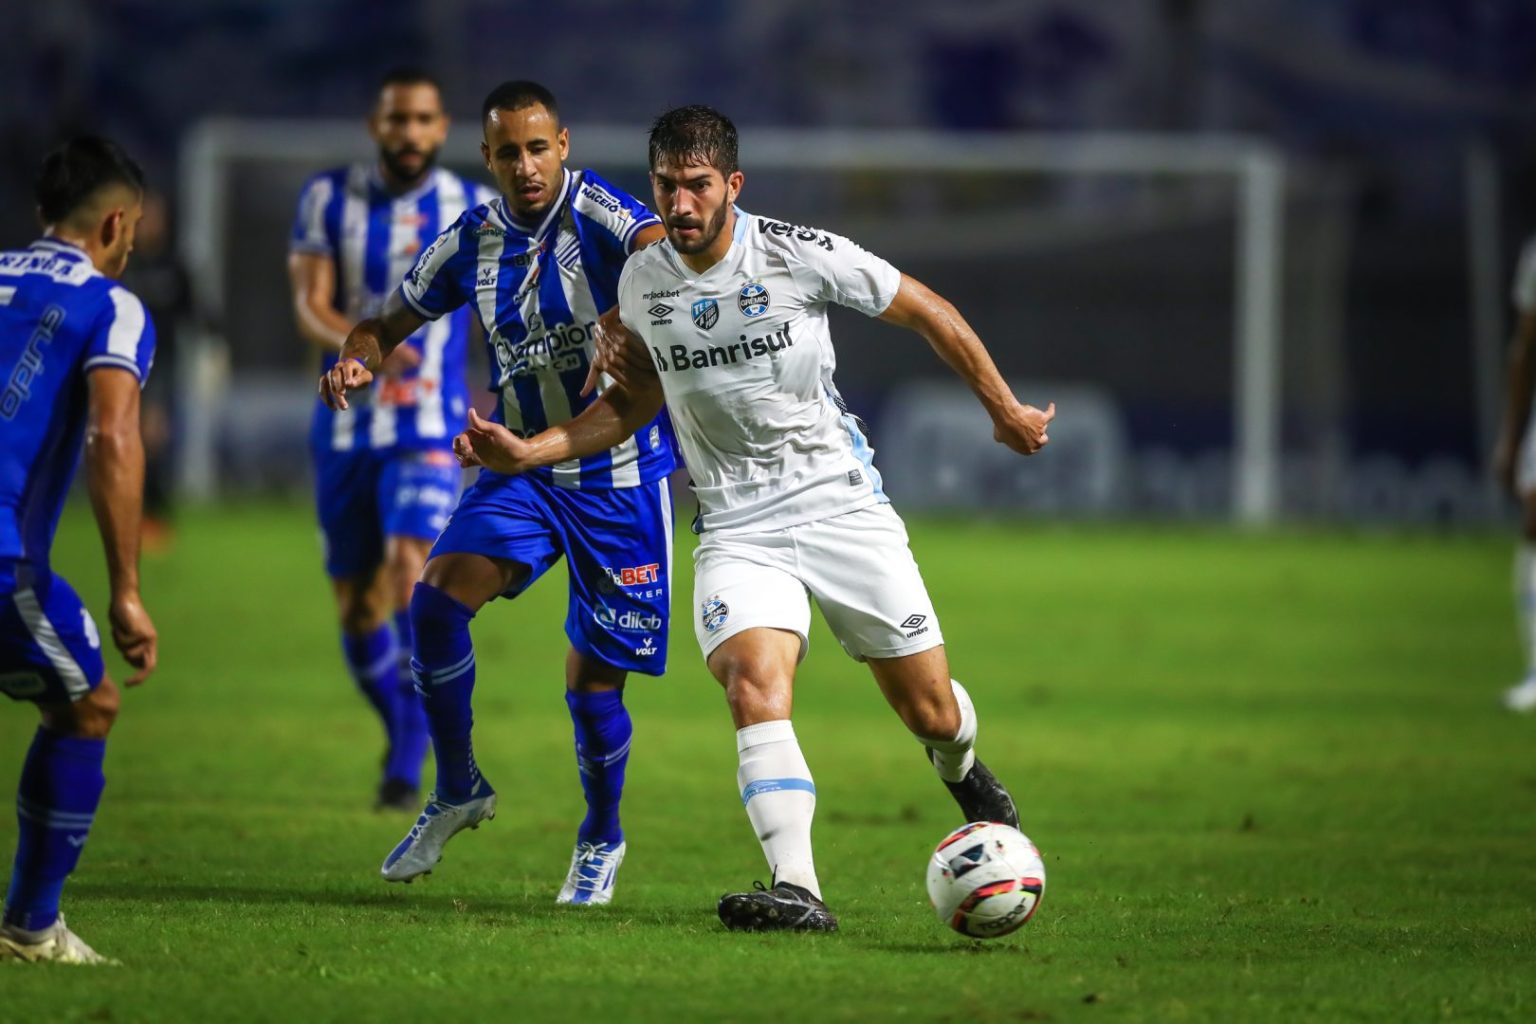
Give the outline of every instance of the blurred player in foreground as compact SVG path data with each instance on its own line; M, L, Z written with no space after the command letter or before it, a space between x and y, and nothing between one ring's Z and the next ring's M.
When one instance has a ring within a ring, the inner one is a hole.
M411 589L460 491L461 474L448 449L468 405L465 365L470 318L464 313L441 319L409 336L380 370L368 394L344 411L316 403L310 437L325 558L339 612L342 650L352 677L381 720L388 741L375 803L380 809L416 810L428 730L409 672L412 641L408 609ZM368 125L378 149L376 161L328 170L312 178L303 191L290 245L289 272L297 326L303 338L322 352L324 370L335 366L348 331L357 321L378 314L386 298L427 245L463 212L491 198L492 191L434 165L450 126L435 79L416 69L397 69L384 76Z
M156 666L158 636L140 597L138 563L145 456L140 433L140 393L154 357L154 330L139 299L114 281L126 267L141 209L143 173L117 145L99 138L81 136L46 157L34 190L45 235L26 249L0 253L0 374L5 381L0 403L0 693L37 704L42 721L25 760L17 800L19 837L0 930L0 959L95 964L109 962L69 930L59 912L60 895L88 836L105 782L102 770L106 740L119 710L119 691L105 671L96 625L69 583L49 569L52 541L84 434L86 482L104 545L111 591L109 618L114 644L135 671L125 685L139 685Z
M1515 590L1518 622L1527 668L1523 681L1503 693L1506 707L1517 712L1536 712L1536 439L1531 436L1532 395L1536 393L1536 238L1526 244L1517 268L1512 294L1517 316L1515 332L1509 348L1509 373L1504 417L1493 461L1500 483L1521 502L1521 538L1515 558Z
M558 903L609 903L626 844L618 815L633 727L622 694L629 671L656 676L664 672L671 582L672 513L667 479L675 464L674 440L668 419L655 409L623 435L549 469L514 477L484 471L463 498L435 546L410 604L417 649L412 667L425 702L437 759L437 789L415 826L382 864L384 879L404 882L433 869L449 837L494 815L496 795L478 769L470 744L475 663L468 622L489 600L520 595L564 555L570 578L565 685L587 810ZM594 400L583 395L597 320L615 304L620 271L633 250L664 235L659 222L642 204L588 170L566 170L569 139L550 91L525 80L497 86L482 105L483 156L503 196L466 214L435 241L406 278L391 309L356 326L319 390L328 404L345 410L347 390L363 386L407 334L470 303L478 312L490 347L491 387L499 396L495 420L528 435L569 420Z
M572 422L526 440L475 416L454 445L464 461L509 474L570 459L614 443L667 403L699 501L702 538L695 555L694 629L710 670L724 687L737 732L739 792L772 871L772 886L722 896L718 916L731 930L835 930L838 924L821 899L810 838L816 791L790 721L795 671L807 651L811 595L848 654L867 663L887 700L922 743L967 819L1019 824L1012 798L973 753L978 720L964 687L951 679L938 620L908 545L905 527L888 502L860 421L846 411L832 380L835 361L827 325L827 306L833 302L917 331L971 387L993 419L996 439L1024 455L1040 450L1054 412L1018 403L979 340L952 304L843 237L746 213L734 205L743 184L733 123L711 108L691 105L664 113L651 130L649 155L654 198L668 239L637 254L625 268L618 295L628 366L604 359L600 366L624 380Z

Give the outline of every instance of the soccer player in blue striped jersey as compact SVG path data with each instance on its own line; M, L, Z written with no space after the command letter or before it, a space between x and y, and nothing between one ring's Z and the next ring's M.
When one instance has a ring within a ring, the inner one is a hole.
M376 803L381 808L415 811L428 740L425 720L409 674L411 646L409 599L431 544L444 525L460 490L461 472L447 450L468 405L465 362L471 319L467 309L426 324L397 348L365 397L344 411L316 402L310 437L326 566L338 605L343 654L354 681L380 717L388 741ZM405 68L386 74L368 125L378 148L377 161L328 170L313 177L303 191L291 238L289 264L296 319L301 336L321 351L325 370L333 366L351 325L375 314L426 246L465 211L493 198L495 192L434 165L449 126L437 83L423 71Z
M618 816L632 729L622 698L628 672L661 675L665 665L671 583L671 511L667 479L676 464L671 424L663 411L608 450L518 477L484 471L464 496L431 554L410 603L416 646L413 670L429 716L437 763L437 790L410 833L386 858L381 872L388 881L407 881L432 869L451 835L494 814L496 795L477 769L470 738L475 663L468 623L487 601L520 594L564 555L569 575L565 685L587 810L558 902L585 905L608 903L626 847ZM615 306L619 276L629 254L665 234L658 220L640 202L588 171L565 168L570 140L549 90L525 80L497 86L482 105L483 156L503 196L467 213L433 242L404 280L396 302L378 319L364 320L348 336L340 362L320 383L321 396L337 409L348 409L347 390L365 386L407 335L467 305L476 311L487 335L497 422L529 436L573 418L596 399L582 395L598 321Z
M104 545L110 584L109 618L113 642L134 670L125 685L140 684L156 666L157 634L139 593L138 559L144 468L139 422L140 392L154 356L154 330L139 299L114 281L125 268L141 209L143 178L138 166L116 145L104 139L81 136L46 157L34 189L45 236L23 250L0 252L0 570L0 693L37 705L42 719L25 759L17 798L18 842L0 925L0 960L89 964L108 962L69 930L59 912L60 895L88 837L104 784L105 741L119 710L119 692L105 670L96 625L68 582L50 570L50 547L82 442L89 493Z

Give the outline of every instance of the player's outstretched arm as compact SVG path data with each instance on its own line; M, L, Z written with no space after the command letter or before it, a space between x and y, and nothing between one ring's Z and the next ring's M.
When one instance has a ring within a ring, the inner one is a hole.
M111 591L110 615L113 643L136 672L125 683L131 687L140 683L154 670L157 660L157 632L141 600L138 561L144 475L144 452L140 430L140 381L133 372L106 366L89 372L89 408L84 457L88 490L105 551Z
M888 322L912 329L924 337L939 355L973 390L993 421L995 439L1022 454L1029 455L1039 451L1048 442L1047 427L1056 414L1053 402L1044 410L1018 402L975 332L951 303L912 277L903 274L897 296L879 318Z
M331 409L347 409L346 392L367 386L403 340L415 332L427 321L402 301L396 292L381 316L362 320L352 327L340 349L338 361L319 381L319 395Z
M453 448L464 466L480 465L497 472L513 474L595 454L623 442L657 415L665 400L654 366L647 362L643 368L635 367L628 384L612 386L575 418L524 440L502 425L483 420L472 408L467 430L456 437ZM640 345L639 339L631 335L633 345Z
M1509 347L1507 388L1504 415L1493 457L1493 465L1498 480L1511 494L1515 493L1519 447L1529 425L1532 409L1533 393L1536 389L1536 312L1522 312L1518 319L1515 332Z

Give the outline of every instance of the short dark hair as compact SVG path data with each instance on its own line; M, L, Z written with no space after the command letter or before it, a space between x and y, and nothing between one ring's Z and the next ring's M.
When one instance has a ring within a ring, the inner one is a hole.
M689 105L670 110L660 115L654 122L649 135L649 163L653 169L661 158L668 157L681 162L696 162L709 164L727 176L738 170L738 137L736 128L729 118L709 106Z
M433 74L422 67L411 65L400 65L392 68L385 72L378 83L380 93L386 88L397 85L429 85L441 93L442 89L441 84Z
M103 137L86 135L70 139L48 154L43 161L34 184L34 196L44 224L55 224L66 220L103 187L121 183L142 194L144 187L143 171L119 145Z
M514 80L501 83L488 94L482 105L482 124L493 110L519 110L541 104L558 124L559 118L557 102L552 92L541 84L526 80Z

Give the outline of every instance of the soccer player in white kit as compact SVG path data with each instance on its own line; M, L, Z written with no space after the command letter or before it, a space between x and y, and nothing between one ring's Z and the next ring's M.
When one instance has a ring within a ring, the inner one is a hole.
M1509 709L1521 712L1536 712L1536 438L1532 437L1531 414L1536 385L1536 238L1530 240L1521 254L1511 294L1517 314L1516 328L1509 350L1509 376L1504 417L1494 457L1494 468L1502 485L1522 503L1522 538L1515 554L1515 591L1518 619L1528 668L1523 681L1504 692L1504 703Z
M688 106L661 115L649 136L653 194L668 237L632 255L620 279L618 311L626 347L622 361L611 353L602 367L621 381L574 420L525 440L472 414L471 427L454 442L461 461L517 473L611 446L667 404L699 499L701 541L695 554L694 630L711 671L724 687L737 730L739 790L772 872L772 886L722 896L719 917L731 930L835 930L838 923L821 899L810 838L816 791L790 721L795 668L806 653L812 595L848 654L867 663L887 700L922 744L968 819L1019 823L1011 797L973 753L978 719L964 688L950 678L939 622L911 552L903 522L890 507L860 422L847 412L832 382L835 359L827 327L827 306L834 302L915 330L969 383L994 421L996 439L1024 455L1043 447L1055 405L1042 410L1017 402L975 334L949 302L843 237L746 213L733 205L742 188L735 127L709 107Z

